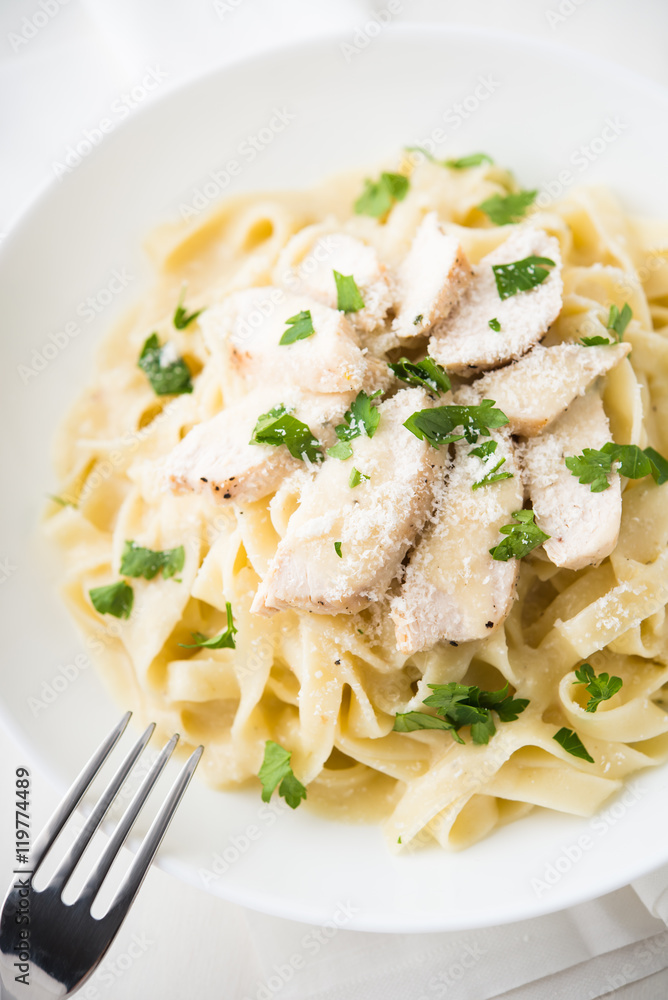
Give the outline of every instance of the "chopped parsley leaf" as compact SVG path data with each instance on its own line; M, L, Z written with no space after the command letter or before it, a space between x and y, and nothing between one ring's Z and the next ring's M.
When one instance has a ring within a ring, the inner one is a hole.
M143 370L156 395L173 395L191 393L193 389L191 374L184 360L176 354L172 345L168 344L161 346L157 334L153 332L144 343L137 365Z
M611 305L607 324L607 328L616 334L618 342L621 342L627 327L633 315L632 310L627 302L622 308L621 312L615 304Z
M365 304L358 287L352 275L345 276L333 269L333 271L337 292L337 309L345 313L356 312L363 308Z
M290 413L282 403L259 417L250 440L250 444L265 444L275 446L285 445L293 457L304 460L304 455L310 462L317 462L322 460L322 454L319 448L319 442L312 434L308 425L299 420Z
M153 550L139 546L132 540L126 540L121 558L120 573L125 576L134 577L142 577L148 580L153 579L161 570L164 579L168 579L183 569L185 558L185 551L183 546L165 550Z
M236 649L236 642L234 637L238 630L235 626L233 616L231 603L226 602L227 627L219 635L210 638L199 632L192 633L194 643L190 644L179 643L178 645L187 648L201 648L216 649L227 648Z
M491 222L498 226L513 223L524 217L528 208L532 205L538 192L534 190L524 190L519 192L506 195L496 194L482 202L478 207L480 211L487 215Z
M668 479L668 461L652 448L642 450L636 445L619 445L609 441L600 449L585 448L581 455L568 456L564 459L566 466L582 485L590 485L591 492L601 492L609 488L608 475L615 471L630 479L639 479L651 474L659 486Z
M409 179L403 175L395 173L382 172L378 181L365 180L364 190L354 204L354 210L356 214L363 214L376 218L380 218L386 215L395 203L404 199L409 189Z
M438 395L443 392L447 392L451 387L449 378L444 368L428 357L417 363L410 362L407 358L401 357L397 363L388 363L388 367L398 379L410 385L425 388L429 391Z
M656 450L651 447L645 447L644 452L651 464L652 468L651 473L657 485L663 485L668 479L668 460L661 455Z
M412 414L404 423L405 427L422 440L426 438L434 447L459 440L464 436L469 443L475 443L479 435L488 436L490 428L496 428L509 423L507 416L500 410L494 408L494 400L485 399L478 406L446 406L423 409ZM454 429L461 426L464 434L453 434Z
M280 796L284 797L288 805L293 809L297 808L301 801L307 797L305 786L296 779L290 764L292 753L271 740L266 740L264 757L258 776L263 786L261 798L265 802L269 802L272 794L277 787Z
M306 339L315 333L310 310L302 310L297 314L287 319L286 322L288 329L284 332L279 341L279 345L288 345L300 340Z
M492 265L497 288L500 298L504 300L521 292L530 290L543 283L550 273L549 268L555 266L555 262L548 258L531 255L526 258L506 264Z
M573 684L577 685L581 684L585 685L590 698L585 708L586 712L594 713L601 702L609 699L621 689L623 685L622 679L616 676L610 677L609 673L603 672L597 675L589 663L584 663L575 671L576 679Z
M326 451L332 457L343 460L352 456L352 449L348 442L353 439L364 434L372 439L380 421L380 413L372 401L381 394L381 389L369 396L362 389L344 415L344 423L335 426L335 433L340 442Z
M89 596L94 607L100 614L109 614L118 618L129 619L132 610L134 597L133 589L124 580L111 585L94 588L89 591Z
M202 313L202 309L196 311L192 313L188 314L183 304L186 289L184 285L173 317L173 324L176 329L180 330L184 329L198 317Z
M466 156L454 159L447 159L443 161L443 165L451 169L461 170L481 165L485 163L490 164L494 163L493 159L488 155L484 153L474 153Z
M410 152L419 152L432 162L441 166L451 169L460 170L481 165L484 163L493 164L494 162L490 156L484 153L476 153L458 158L439 160L435 157L427 150L419 146L404 147Z
M413 325L418 325L422 322L424 318L423 314L417 314L413 321Z
M566 727L562 727L553 737L569 754L589 762L593 763L594 759L588 752L577 734Z
M469 455L475 455L483 459L487 458L495 452L497 448L497 442L492 440L487 440L477 447L470 450Z
M516 720L529 704L528 699L516 699L508 693L508 682L498 691L483 691L474 685L454 683L427 686L434 692L423 701L425 705L435 710L436 716L420 712L399 713L395 718L394 730L400 732L411 732L422 729L438 729L450 731L457 742L465 743L457 731L463 726L470 725L472 742L476 744L487 744L497 730L491 712L495 711L503 723Z
M507 471L500 473L498 471L505 462L506 458L501 458L491 470L480 480L472 484L472 489L475 490L488 485L510 478L514 478L514 474Z
M62 507L71 507L78 510L78 504L75 502L67 498L52 494L47 494L47 498L58 505Z
M334 543L334 548L338 557L342 559L342 545L341 541L337 541L335 542Z
M349 478L349 485L352 489L356 487L361 483L370 479L370 476L360 472L357 468L353 467L352 471Z
M501 332L501 324L497 318L493 318L488 321L489 328L496 332Z
M489 550L493 558L498 561L507 561L511 558L521 559L538 546L551 537L543 532L534 522L534 510L520 510L512 513L517 522L502 526L499 530L501 534L507 536L493 548Z
M606 328L615 334L616 339L609 339L598 335L591 337L585 337L581 338L581 343L585 346L607 346L616 343L620 343L623 339L624 333L633 315L631 308L626 302L621 311L621 312L615 304L611 304Z

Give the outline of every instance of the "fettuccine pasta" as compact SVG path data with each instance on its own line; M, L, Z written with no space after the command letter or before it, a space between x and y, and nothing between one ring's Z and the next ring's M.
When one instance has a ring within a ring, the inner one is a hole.
M578 190L507 225L493 225L478 205L514 189L510 174L491 163L453 170L417 157L400 167L410 186L382 217L353 211L364 181L360 173L335 179L315 191L233 197L201 222L163 227L148 243L157 274L154 286L102 345L96 371L58 433L55 455L61 505L51 504L46 529L64 552L64 598L117 701L168 734L178 730L187 744L206 746L200 772L217 789L256 782L268 740L290 750L292 771L307 789L308 805L340 818L381 815L388 843L401 849L435 840L445 848L462 848L537 807L589 817L631 774L668 756L668 717L662 704L668 676L668 484L624 478L620 535L610 554L577 570L554 565L542 547L500 566L518 566L519 575L508 612L482 637L454 639L448 634L426 648L403 650L395 627L402 575L433 513L427 512L387 586L345 612L316 613L289 604L257 608L281 544L291 537L306 487L338 458L318 464L288 457L272 492L255 499L218 497L211 491L169 489L164 472L166 458L197 427L253 393L268 394L258 417L277 402L269 390L282 374L265 372L253 387L231 377L212 332L212 315L236 293L272 285L298 295L319 247L333 234L349 235L374 250L385 272L396 275L425 216L435 211L441 231L455 238L472 266L528 225L557 242L562 261L563 301L541 345L549 348L605 332L610 305L633 310L623 340L632 350L587 390L603 403L613 442L668 454L668 225L631 218L606 190ZM488 743L474 742L464 725L460 743L445 729L395 730L395 717L421 711L434 686L456 683L509 692L529 702L513 721L499 721ZM117 582L127 540L156 552L184 549L183 565L175 572L128 578L134 600L128 618L95 610L89 592ZM392 325L392 311L385 322L360 324L356 334L364 356L383 366L400 356L425 357L426 330L410 343ZM163 368L182 358L192 379L192 391L159 395L137 361L151 334L170 346ZM586 711L587 693L573 672L585 663L624 682L595 712ZM193 635L215 637L228 627L227 604L233 613L235 645L212 648L195 644ZM592 760L573 754L553 737L564 727L576 734ZM185 286L185 310L201 313L178 330L172 316ZM469 384L466 373L451 373L454 396ZM455 453L422 442L427 457ZM475 492L489 497L511 479ZM513 488L522 490L520 450ZM377 383L389 399L400 387Z

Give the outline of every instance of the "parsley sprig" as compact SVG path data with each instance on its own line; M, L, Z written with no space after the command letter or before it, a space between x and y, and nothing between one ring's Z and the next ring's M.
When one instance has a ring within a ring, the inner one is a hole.
M506 264L492 265L497 288L500 298L504 300L521 292L531 290L546 280L550 273L550 268L555 266L555 262L549 258L531 255L520 260Z
M472 484L472 489L475 490L494 483L514 477L513 473L507 471L501 472L497 471L505 464L506 458L501 458L488 473L483 476L483 478L477 481Z
M261 798L265 802L269 802L273 792L278 785L279 795L283 797L292 809L297 808L302 799L306 799L307 795L305 786L295 777L290 763L292 753L273 741L267 740L265 746L264 759L259 771L258 776L263 785Z
M402 357L395 363L388 363L388 367L398 379L412 386L422 387L437 395L448 391L451 387L450 381L445 369L429 357L417 363L410 362L408 358Z
M589 753L575 731L563 726L553 737L569 754L589 762L593 763L594 759Z
M201 309L188 314L184 306L184 301L186 289L184 285L173 317L173 325L178 330L184 329L198 317L204 311Z
M577 685L586 685L586 689L590 697L584 711L595 713L600 703L613 697L623 686L623 680L615 675L611 677L606 671L597 675L589 663L584 663L575 672L576 679L572 684Z
M544 532L534 523L534 510L520 510L512 513L512 517L516 519L516 523L506 524L499 529L501 534L507 536L489 551L495 561L507 561L511 558L521 559L552 536Z
M380 420L380 414L373 400L382 394L380 389L369 396L365 391L361 390L344 416L344 422L335 427L335 432L338 439L338 443L326 451L329 456L343 460L349 458L352 454L352 448L349 441L364 434L370 438L374 436Z
M623 336L632 317L632 310L628 303L624 303L621 312L614 303L610 307L607 328L615 335L614 339L609 339L598 335L591 337L585 337L581 338L581 343L585 346L608 346L612 344L619 343L623 340Z
M207 637L205 634L198 632L191 633L195 641L191 644L180 643L177 645L187 648L201 648L216 649L227 648L236 649L236 642L234 637L238 630L235 626L233 616L231 603L226 602L227 627L219 635L212 637Z
M485 163L490 164L494 163L493 159L487 154L483 153L474 153L458 158L450 158L441 160L437 159L434 155L424 148L419 146L410 146L404 148L409 152L418 152L425 156L428 160L440 166L445 167L450 169L461 170L481 165Z
M462 406L454 405L430 408L416 411L404 422L404 426L420 439L426 439L434 447L460 440L463 436L470 443L475 443L480 435L488 436L491 428L497 428L509 423L507 416L499 409L494 408L495 400L484 399L480 405L472 406ZM454 434L453 430L461 425L463 434Z
M590 486L591 492L601 492L609 488L608 475L616 471L629 479L641 479L651 474L657 484L661 485L668 480L668 461L652 448L641 449L636 445L619 445L609 441L600 449L585 448L581 455L564 457L565 465L581 484Z
M293 416L283 404L280 404L258 418L249 443L254 444L265 444L275 446L285 445L293 457L303 460L305 456L310 462L317 462L322 460L322 454L319 441L314 437L308 425Z
M333 269L337 293L337 309L345 313L356 312L364 308L365 304L358 287L352 275L346 276Z
M279 345L289 345L295 343L296 341L306 339L315 333L310 310L303 310L286 320L286 324L288 327L279 340Z
M478 207L480 211L487 215L491 222L498 226L513 223L524 217L528 209L533 203L537 194L537 190L522 190L522 191L504 196L498 193L483 201Z
M142 577L151 581L161 570L164 579L170 578L183 569L185 561L185 551L183 546L164 550L153 550L138 545L132 540L126 540L121 558L120 571L122 575L135 578Z
M395 203L404 199L409 189L409 180L405 175L389 172L382 172L378 181L365 180L363 192L353 205L356 213L378 218L385 216Z
M461 744L465 743L458 731L462 726L470 726L472 742L476 744L487 744L496 731L492 710L497 714L501 722L515 721L530 703L527 699L515 698L508 693L509 687L507 681L503 688L496 691L484 691L474 685L451 683L440 685L427 685L434 693L423 700L425 705L435 710L436 716L420 712L399 713L395 718L394 730L400 732L411 732L420 729L440 729L450 731L454 739Z
M160 345L157 333L152 333L144 344L137 364L144 372L156 395L173 395L191 393L193 389L191 373L182 357L174 356L168 351L169 345Z

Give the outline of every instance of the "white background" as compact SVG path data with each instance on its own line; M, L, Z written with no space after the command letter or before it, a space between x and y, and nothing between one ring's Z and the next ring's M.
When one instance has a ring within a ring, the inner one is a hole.
M2 0L0 7L0 133L2 176L0 187L0 237L40 187L54 182L55 163L62 162L68 147L107 115L111 102L141 79L149 66L167 77L156 89L157 94L213 66L286 42L332 31L348 32L352 42L355 30L386 4L352 0L73 0ZM434 986L425 996L483 997L494 996L494 965L508 956L493 953L499 939L484 935L361 936L341 929L333 938L305 939L309 928L248 913L176 882L153 870L105 965L82 996L126 999L195 997L212 1000L249 996L312 997L342 977L341 964L352 969L372 949L380 965L402 955L419 969L422 958L439 948L454 969L467 953L471 970L440 994ZM663 0L467 0L404 0L393 22L414 21L498 27L596 53L668 86L668 4ZM590 958L595 952L582 945L589 920L601 920L602 909L591 906L508 930L506 944L519 952L535 943L536 961L515 979L514 985ZM0 736L0 869L9 868L13 854L13 817L11 810L15 767L26 764L33 770L32 809L35 827L43 823L57 799L29 756L6 732ZM609 927L610 949L660 933L663 927L649 915L629 888L616 895L609 910L624 913L622 924ZM556 984L552 996L597 996L606 983L605 964L594 973L584 971L563 995ZM654 998L666 994L666 980L652 976L643 992L617 991L615 996ZM273 965L281 969L293 954L303 955L307 970L271 981ZM416 972L414 993L403 990L407 1000L420 997L427 986ZM552 961L544 963L540 950L548 941ZM353 996L362 1000L371 995L361 985ZM353 992L344 990L335 996L352 1000ZM4 670L20 670L22 665L4 663Z

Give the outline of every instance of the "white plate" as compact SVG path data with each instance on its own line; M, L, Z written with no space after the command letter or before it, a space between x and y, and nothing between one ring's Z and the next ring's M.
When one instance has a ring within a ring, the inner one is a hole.
M52 484L48 455L53 428L91 370L93 350L112 321L140 293L148 272L140 250L141 240L154 224L178 216L180 207L217 192L209 175L233 159L245 160L239 148L249 134L262 137L276 109L295 116L224 191L307 185L343 168L375 163L408 143L422 142L433 134L449 155L485 150L515 170L524 185L567 189L566 170L577 182L606 182L623 195L628 208L667 216L668 94L618 68L568 51L499 33L431 28L385 29L363 49L343 51L353 36L304 44L220 71L173 92L133 116L42 195L2 245L0 279L2 310L4 439L0 466L6 474L0 555L16 567L3 586L5 666L0 683L6 721L39 755L57 784L68 782L102 734L119 716L91 669L66 668L82 650L53 588L57 567L47 561L35 529L44 495ZM176 875L244 905L298 920L326 922L343 903L355 910L345 926L378 931L423 931L466 928L524 919L608 892L668 860L666 770L640 775L621 799L594 822L538 811L460 855L449 855L436 849L401 857L389 857L377 828L330 823L304 809L276 814L261 805L258 791L224 795L193 785L163 851L161 865ZM117 294L106 293L114 270L126 275L127 286ZM18 367L41 364L34 350L47 362L43 370L23 382ZM86 318L87 297L103 309L93 321ZM45 709L30 700L56 696ZM76 323L77 335L67 335L67 323Z

